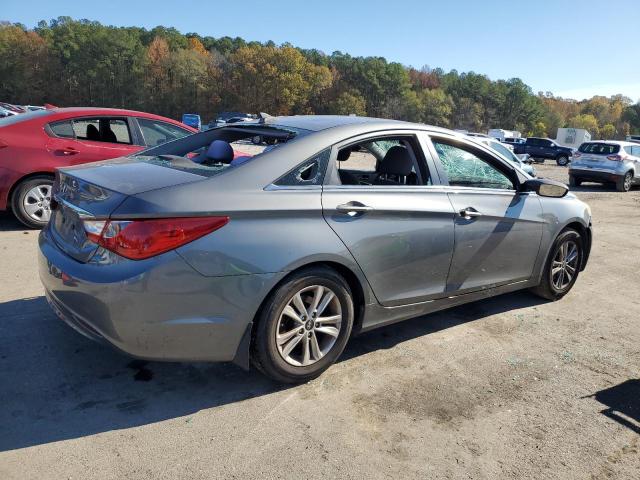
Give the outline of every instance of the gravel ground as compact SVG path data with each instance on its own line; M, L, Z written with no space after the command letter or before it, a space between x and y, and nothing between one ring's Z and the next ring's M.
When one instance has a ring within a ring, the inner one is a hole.
M37 232L24 230L7 214L0 221L0 479L118 479L317 478L588 479L611 478L638 479L640 470L640 295L640 213L640 190L622 194L605 187L586 185L576 191L593 209L595 232L592 259L571 293L560 302L547 303L525 292L506 295L384 328L351 341L341 361L318 379L301 386L283 387L229 365L139 363L81 337L57 320L44 301L36 269ZM538 167L539 174L567 182L566 169L548 165Z

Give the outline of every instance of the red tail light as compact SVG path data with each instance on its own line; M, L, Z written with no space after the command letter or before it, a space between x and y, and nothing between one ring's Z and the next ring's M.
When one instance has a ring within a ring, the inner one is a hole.
M623 161L624 159L624 157L620 155L609 155L606 157L608 160L615 161Z
M145 259L175 249L222 227L228 223L230 217L222 216L214 217L190 217L134 220L84 221L85 230L89 239L95 243L128 259L137 260Z

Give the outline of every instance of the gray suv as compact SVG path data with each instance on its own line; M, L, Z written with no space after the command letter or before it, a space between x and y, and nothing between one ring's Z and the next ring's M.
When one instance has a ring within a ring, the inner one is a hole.
M588 181L600 183L614 183L618 191L626 192L630 190L631 186L640 182L640 145L631 142L606 140L583 143L574 155L569 171L570 186L578 186L584 181Z

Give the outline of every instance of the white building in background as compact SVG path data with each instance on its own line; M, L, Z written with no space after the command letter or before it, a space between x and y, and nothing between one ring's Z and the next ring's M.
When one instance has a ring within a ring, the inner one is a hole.
M488 135L501 141L505 141L505 138L521 138L521 132L517 131L512 131L501 129L491 129L488 131Z
M591 136L589 132L584 129L570 128L558 128L557 135L555 140L559 145L572 148L578 148L582 143L587 142L591 140Z

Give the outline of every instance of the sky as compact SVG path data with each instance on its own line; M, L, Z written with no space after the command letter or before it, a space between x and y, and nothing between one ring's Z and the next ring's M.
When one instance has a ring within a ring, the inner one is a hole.
M579 100L596 95L624 94L636 101L640 101L640 0L443 0L437 1L421 0L225 0L113 0L88 2L84 0L0 0L0 20L19 22L31 28L39 21L65 16L95 20L107 25L153 27L157 25L173 26L183 33L194 32L204 36L238 36L247 40L285 42L304 48L316 48L329 54L337 50L356 56L381 56L408 66L450 69L486 74L492 79L522 78L535 91L551 92L555 95Z

